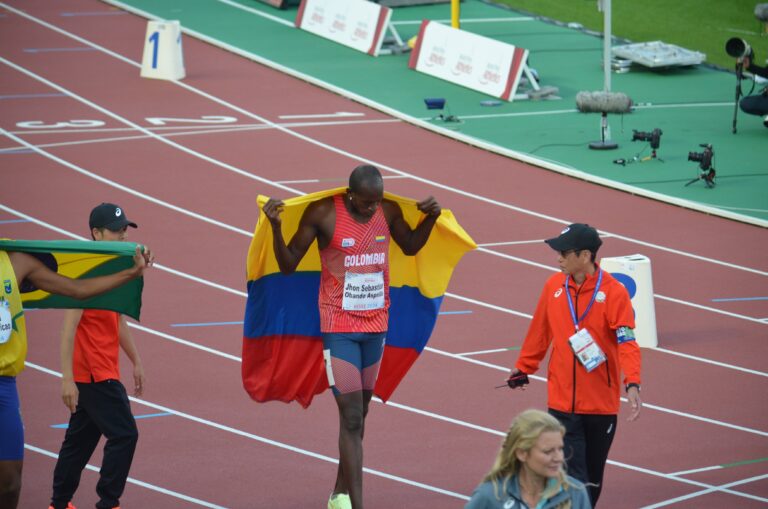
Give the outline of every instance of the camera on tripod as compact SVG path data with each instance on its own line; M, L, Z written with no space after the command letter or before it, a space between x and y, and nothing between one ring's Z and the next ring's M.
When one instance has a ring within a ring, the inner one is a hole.
M703 148L703 152L688 152L688 161L694 161L699 163L699 172L698 176L687 183L686 186L690 185L698 180L703 180L708 189L714 187L715 183L714 181L716 173L714 166L714 156L713 145L704 143L698 145Z
M632 141L645 141L649 142L650 146L654 150L658 149L660 145L660 139L663 132L659 128L655 128L650 132L646 132L634 130L633 131Z
M726 43L725 50L728 55L741 61L746 58L754 59L754 51L751 47L745 40L738 38L730 38Z

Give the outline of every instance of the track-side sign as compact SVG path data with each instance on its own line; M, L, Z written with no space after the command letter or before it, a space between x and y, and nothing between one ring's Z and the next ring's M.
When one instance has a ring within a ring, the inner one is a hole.
M423 73L467 87L511 102L513 99L528 56L528 50L431 21L423 20L416 44L410 58L409 67Z
M374 56L378 56L384 37L384 33L388 25L391 15L391 9L365 0L302 0L295 22L297 27L317 35Z

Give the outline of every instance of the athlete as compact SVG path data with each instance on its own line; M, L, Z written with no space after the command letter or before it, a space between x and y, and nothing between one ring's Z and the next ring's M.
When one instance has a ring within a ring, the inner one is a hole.
M287 245L282 235L280 214L283 204L280 200L270 199L262 209L273 227L274 250L281 272L287 274L293 273L313 242L317 239L321 262L319 301L320 320L329 381L338 407L340 420L339 443L340 460L335 487L328 502L328 509L362 509L362 442L366 418L377 376L388 324L389 292L389 242L393 239L406 255L415 255L425 244L441 212L439 205L432 196L418 203L417 207L425 216L414 230L404 219L399 205L383 197L383 179L377 168L363 164L354 169L349 178L349 186L346 192L311 203L304 212L297 231Z

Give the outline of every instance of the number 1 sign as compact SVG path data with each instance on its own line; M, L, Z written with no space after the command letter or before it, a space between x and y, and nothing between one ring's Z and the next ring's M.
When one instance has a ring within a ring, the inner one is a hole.
M185 78L181 37L181 29L179 21L148 21L142 61L141 76L147 78L171 80L177 80Z

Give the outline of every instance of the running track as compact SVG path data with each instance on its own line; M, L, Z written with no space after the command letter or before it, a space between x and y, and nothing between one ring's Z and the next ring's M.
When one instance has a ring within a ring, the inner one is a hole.
M768 237L764 229L715 218L603 188L520 164L426 132L189 38L184 41L188 76L181 84L140 79L137 68L146 21L91 0L19 1L0 3L0 117L3 181L15 183L0 194L1 235L12 238L79 238L87 233L86 217L94 204L107 200L121 204L140 227L132 236L157 252L157 267L147 274L143 320L133 328L149 379L145 396L133 401L141 435L123 507L323 507L335 476L336 413L330 394L321 395L306 412L297 405L255 404L244 394L239 381L240 325L244 301L244 258L257 215L256 194L286 197L343 184L352 167L364 160L383 169L389 191L418 198L432 194L455 214L481 247L461 261L442 309L451 313L440 318L429 347L387 406L374 403L366 435L366 502L370 508L459 508L490 465L509 420L522 409L545 405L545 385L539 376L524 393L493 389L505 376L518 348L542 284L554 265L553 255L540 241L574 220L596 225L608 236L601 256L645 253L653 262L660 350L644 350L643 414L637 423L620 422L600 507L763 507L768 501L768 423L766 354L766 286ZM67 421L57 379L59 311L29 312L30 366L19 378L28 444L21 508L47 505L52 471L63 430L50 427ZM279 116L333 113L341 110L365 114L356 121L316 120L288 125ZM74 503L92 506L96 472L88 471ZM203 116L234 117L229 124L200 124Z

